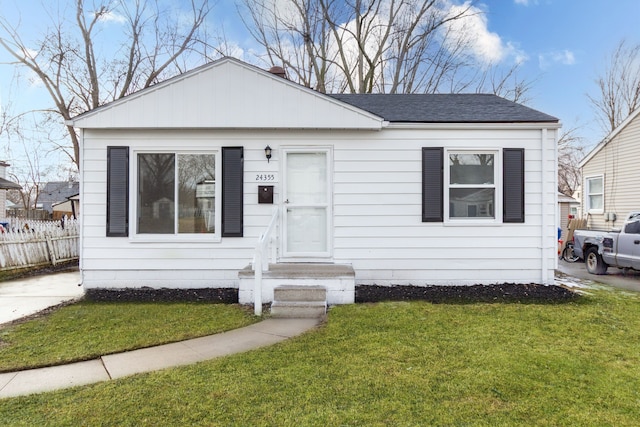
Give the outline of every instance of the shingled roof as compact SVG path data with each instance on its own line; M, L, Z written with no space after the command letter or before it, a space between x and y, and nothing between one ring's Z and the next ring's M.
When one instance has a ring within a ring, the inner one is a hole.
M18 184L0 177L0 189L21 189L22 187Z
M372 113L390 122L425 123L537 123L542 122L557 123L559 119L525 106L491 94L328 94L333 98Z

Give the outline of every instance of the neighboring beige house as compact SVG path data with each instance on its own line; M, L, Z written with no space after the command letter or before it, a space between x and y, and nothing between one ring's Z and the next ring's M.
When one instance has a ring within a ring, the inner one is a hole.
M593 229L604 229L619 228L630 211L640 211L640 192L638 187L640 183L640 168L637 163L640 158L640 109L637 109L621 124L597 145L579 164L583 176L582 209L582 217L587 220L587 227Z

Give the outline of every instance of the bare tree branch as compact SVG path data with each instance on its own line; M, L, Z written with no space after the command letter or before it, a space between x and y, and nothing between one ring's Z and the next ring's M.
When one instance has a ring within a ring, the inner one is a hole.
M266 53L263 59L271 65L284 65L297 82L321 91L360 93L382 92L391 93L433 93L442 91L457 92L468 90L483 77L481 65L471 55L472 34L461 30L453 23L465 22L482 12L470 1L456 7L443 0L313 0L243 0L241 14L246 27L255 40L263 47ZM499 76L496 72L490 79L485 75L483 83L492 82L492 92L508 95L512 99L523 99L530 85L519 80L514 72Z
M180 71L178 60L201 46L200 32L211 9L209 0L190 0L188 9L159 10L158 0L126 0L115 2L108 0L97 0L90 3L85 0L74 0L74 21L67 20L68 13L61 13L59 17L52 17L51 27L46 30L43 38L38 41L25 41L18 28L0 16L0 44L14 59L13 64L27 68L34 73L47 91L63 123L76 115L155 83L164 77L168 77ZM101 32L108 19L116 19L123 28L118 45L112 46L112 39L104 38ZM78 165L79 159L78 137L72 127L67 126L68 136L71 142L74 162ZM203 54L198 57L200 62L205 58ZM178 11L182 19L175 19Z
M558 140L558 191L571 197L581 183L581 174L578 165L580 161L584 156L584 150L582 138L577 134L578 128L574 127L563 131Z
M603 74L595 80L599 90L595 95L587 95L597 115L598 120L601 124L605 135L616 129L635 109L640 108L640 43L631 45L623 39L608 59L607 66Z

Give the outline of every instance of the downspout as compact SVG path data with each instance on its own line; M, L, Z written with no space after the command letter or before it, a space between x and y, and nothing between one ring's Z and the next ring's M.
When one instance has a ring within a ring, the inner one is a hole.
M78 205L80 213L85 212L84 184L83 179L85 175L85 161L84 163L85 156L84 149L85 145L84 142L85 132L84 128L79 128L79 151L80 155L78 168L79 180L79 203ZM80 281L79 286L84 284L84 258L83 254L84 246L84 222L81 216L82 215L77 215L76 219L76 223L78 226L79 234L78 249L79 261ZM72 202L71 201L73 207L73 200Z
M542 164L541 171L541 198L542 202L541 211L542 216L541 221L541 284L547 284L547 268L548 263L547 254L548 249L546 233L547 227L547 215L544 208L547 198L546 182L547 172L546 144L547 134L547 128L543 128L541 135L541 160Z

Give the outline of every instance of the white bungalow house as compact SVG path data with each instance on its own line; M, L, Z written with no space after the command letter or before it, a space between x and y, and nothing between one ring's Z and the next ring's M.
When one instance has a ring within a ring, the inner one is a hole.
M640 182L640 169L637 163L640 153L640 107L633 112L615 129L589 152L579 164L583 180L581 200L582 216L586 221L587 227L595 229L604 229L621 228L629 212L640 210L640 193L637 187Z
M68 123L81 130L81 267L83 287L90 289L229 289L238 293L239 302L272 301L275 288L285 283L324 286L329 304L352 303L356 286L553 283L557 241L556 142L558 119L493 95L477 94L406 95L325 95L230 57L201 67L78 116ZM263 251L269 262L254 261ZM264 248L257 243L266 232ZM206 191L198 185L208 183Z

